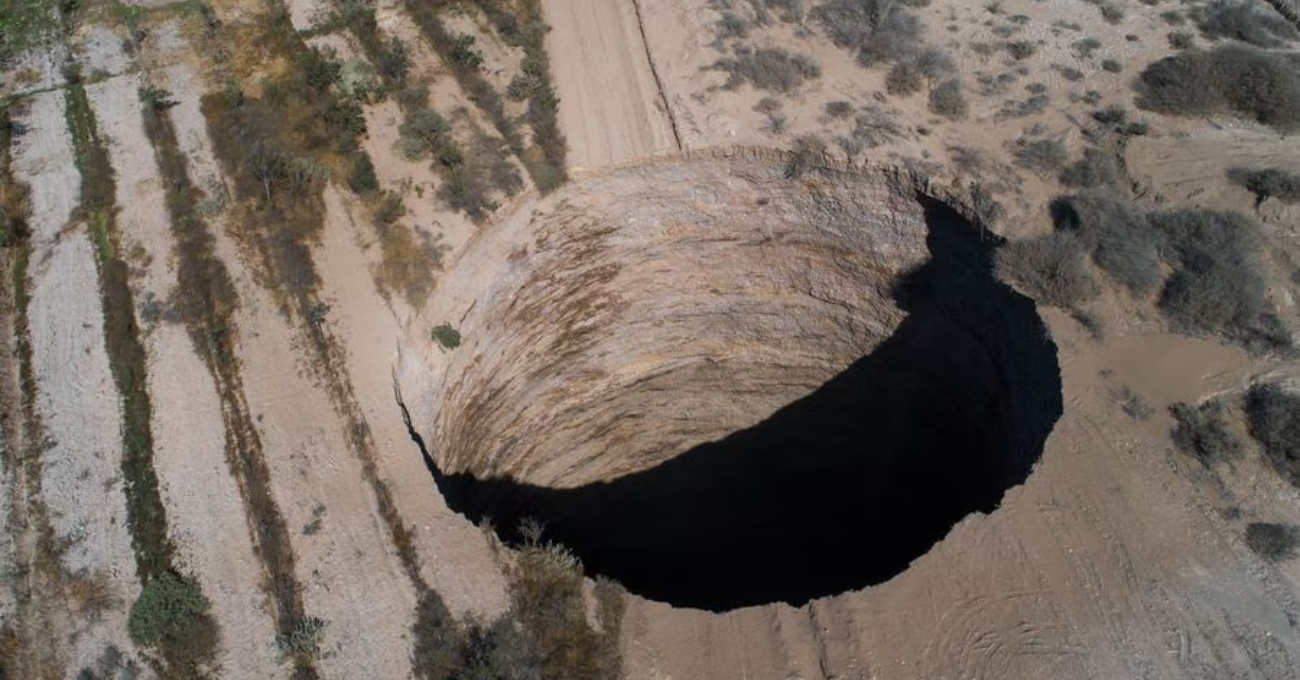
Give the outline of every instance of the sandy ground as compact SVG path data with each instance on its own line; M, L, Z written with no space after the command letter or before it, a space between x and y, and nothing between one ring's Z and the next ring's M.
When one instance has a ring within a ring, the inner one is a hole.
M219 250L234 279L241 303L236 320L241 331L238 352L243 365L244 387L249 407L259 429L274 488L274 497L288 526L307 614L327 621L319 667L325 678L380 677L404 678L410 673L408 632L413 615L416 596L405 577L374 504L374 498L343 438L342 424L323 389L316 382L304 356L299 333L288 325L266 293L254 279L228 240ZM306 530L319 517L320 531Z
M273 624L263 608L259 569L247 532L239 530L247 523L239 493L225 462L225 445L220 401L207 369L196 353L184 325L138 318L139 327L146 330L149 384L153 407L154 467L159 478L172 541L179 548L178 563L185 572L194 575L213 604L213 613L224 637L217 663L230 677L276 677L277 664L269 642L274 637ZM139 318L147 306L165 306L176 285L174 246L162 182L142 122L138 92L142 79L123 75L95 86L89 93L103 134L114 142L108 147L117 178L118 227L124 252L132 253L135 266L133 289ZM192 67L182 64L160 79L176 96L197 106ZM175 118L185 115L185 109L178 109Z
M328 214L323 242L315 257L324 282L322 294L331 306L330 327L346 348L348 373L360 408L375 438L377 471L393 493L399 514L416 528L415 541L425 582L441 595L455 616L471 615L490 621L508 608L504 580L484 533L463 517L449 510L434 486L416 445L411 441L394 397L394 368L399 346L417 339L423 344L428 323L419 319L411 324L409 338L375 287L357 284L356 273L374 265L375 249L363 253L359 239L367 227L352 215L341 193L330 188L325 195Z
M30 325L38 410L52 441L43 451L42 490L57 535L69 544L63 563L68 572L101 578L112 603L99 619L77 621L67 640L69 667L75 670L97 658L104 645L111 643L128 650L125 632L126 608L138 592L120 477L121 438L118 400L102 338L103 321L93 248L83 224L64 232L77 201L80 187L63 113L63 94L56 91L33 96L28 114L21 121L27 132L13 151L16 177L33 187Z
M560 125L569 135L569 166L574 169L595 168L676 149L676 142L650 69L631 0L548 0L542 4L546 20L553 30L547 34L546 45L560 101Z

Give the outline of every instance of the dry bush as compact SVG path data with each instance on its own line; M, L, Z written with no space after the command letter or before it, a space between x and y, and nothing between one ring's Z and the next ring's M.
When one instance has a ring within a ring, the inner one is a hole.
M1159 233L1151 228L1146 217L1127 200L1108 190L1094 190L1056 200L1051 206L1052 217L1057 229L1076 233L1083 241L1097 266L1134 293L1145 294L1155 290L1163 280L1160 264L1160 249L1162 242Z
M1229 179L1251 191L1259 204L1271 197L1288 204L1300 203L1300 174L1276 168L1260 169L1238 168L1230 168L1227 174Z
M1217 47L1211 51L1187 51L1157 61L1143 71L1136 86L1139 95L1137 102L1140 107L1169 115L1189 116L1233 113L1247 117L1285 132L1300 128L1300 55L1269 52L1242 45L1232 44Z
M1256 553L1270 562L1277 562L1293 559L1297 554L1297 549L1300 545L1300 528L1294 526L1272 523L1264 523L1252 522L1247 527L1245 538L1247 545Z
M1098 288L1087 264L1087 246L1075 234L1059 231L1044 236L1009 242L997 250L996 267L998 278L1013 281L1037 301L1066 309L1072 309L1097 296Z
M1242 337L1259 328L1261 316L1267 309L1261 232L1253 221L1239 213L1210 211L1199 209L1179 209L1150 215L1152 226L1162 235L1166 258L1174 268L1159 301L1160 308L1182 331L1207 332Z
M929 3L915 0L827 0L811 11L810 16L820 22L833 42L839 46L856 52L858 62L865 66L894 61L907 56L919 49L922 43L922 25L920 19L906 8L922 6Z
M734 90L746 82L755 88L780 93L789 93L799 88L804 82L820 77L821 71L819 65L809 57L792 53L780 48L763 48L753 49L738 45L733 51L733 57L718 60L709 68L729 72L729 77L723 87Z
M926 49L908 55L898 60L887 74L886 86L889 93L898 96L905 96L921 91L955 69L955 63L948 53L936 49Z
M1063 143L1059 140L1051 139L1043 139L1023 144L1016 153L1016 163L1020 166L1035 172L1041 176L1045 176L1058 173L1068 160L1068 154Z
M1197 11L1196 25L1207 39L1229 38L1261 47L1276 47L1300 38L1300 32L1273 9L1254 3L1241 0L1217 0Z
M934 88L929 95L928 107L931 112L952 120L959 120L965 118L969 112L969 108L961 81L957 77L945 81Z
M1276 470L1292 484L1300 488L1300 395L1288 391L1276 384L1257 384L1248 392L1246 400L1246 411L1251 436L1259 442L1265 454Z
M1196 407L1181 403L1171 405L1170 412L1176 423L1170 435L1176 447L1183 452L1210 466L1220 462L1237 460L1242 454L1242 442L1228 430L1224 418L1226 409L1220 401L1214 400Z
M1006 48L1008 53L1013 59L1018 61L1030 58L1037 54L1038 49L1037 44L1029 40L1023 40L1007 43Z
M824 106L824 112L830 118L838 120L846 119L853 114L854 108L853 103L843 100L827 102Z
M215 658L218 641L218 631L216 623L209 614L210 604L194 580L168 572L146 582L141 593L131 608L127 624L128 635L135 645L155 649L167 660L170 672L176 677L194 677Z
M1072 163L1062 170L1059 178L1062 183L1070 187L1087 188L1114 185L1118 181L1119 168L1112 153L1095 147L1086 149L1083 158Z

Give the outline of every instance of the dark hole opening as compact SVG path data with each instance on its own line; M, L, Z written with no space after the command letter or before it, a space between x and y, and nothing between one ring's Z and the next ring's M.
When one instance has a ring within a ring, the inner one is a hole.
M930 260L901 279L893 294L908 316L887 340L811 394L788 405L754 427L696 447L651 469L574 489L551 489L503 479L477 479L467 474L442 475L426 451L425 459L450 507L477 522L488 517L506 541L517 541L520 521L532 517L545 525L544 539L564 544L581 558L589 574L609 576L640 596L678 606L722 610L781 601L793 604L883 582L900 573L969 513L995 510L1007 489L1026 480L1063 408L1056 351L1031 301L994 279L991 254L997 243L943 204L924 198Z

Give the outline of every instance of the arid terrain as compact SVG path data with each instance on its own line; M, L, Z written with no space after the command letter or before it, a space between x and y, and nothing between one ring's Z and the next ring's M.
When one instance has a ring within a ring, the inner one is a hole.
M966 680L1031 678L1300 679L1300 6L1293 0L57 0L0 1L0 680L183 678Z

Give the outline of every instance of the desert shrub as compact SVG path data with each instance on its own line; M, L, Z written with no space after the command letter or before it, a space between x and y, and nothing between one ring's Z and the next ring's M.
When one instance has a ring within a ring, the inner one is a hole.
M1228 179L1243 186L1254 194L1258 204L1269 198L1276 198L1285 203L1290 204L1300 203L1300 174L1274 168L1253 170L1244 168L1232 168L1227 172Z
M946 52L936 49L925 49L898 59L887 75L886 86L890 94L904 96L912 94L934 83L945 75L954 71L956 67L952 57Z
M1247 527L1245 538L1248 547L1258 555L1271 562L1277 562L1292 559L1297 556L1297 547L1300 547L1300 529L1294 526L1272 523L1264 523L1252 522Z
M1101 42L1095 38L1091 37L1087 37L1076 41L1071 44L1072 49L1076 52L1079 57L1084 58L1091 58L1096 50L1102 46Z
M173 670L193 669L211 659L216 649L217 625L208 613L210 604L194 580L169 572L165 572L146 583L131 608L127 623L128 635L134 644L155 649L165 658L182 667Z
M538 653L542 677L569 680L590 680L619 677L621 668L616 637L596 632L588 622L584 602L581 562L564 548L531 541L522 547L509 574L510 591L514 614L525 639ZM619 622L602 620L602 627L607 631L617 630ZM600 607L603 620L608 607Z
M109 644L95 661L93 667L83 667L76 676L76 680L137 680L144 675L143 671L137 663L125 655L117 646ZM20 677L15 674L7 677Z
M1216 0L1197 12L1196 23L1202 34L1209 39L1229 38L1262 47L1275 47L1300 37L1300 33L1282 16L1270 8L1242 0Z
M1174 268L1159 301L1160 309L1183 331L1220 333L1239 337L1258 326L1261 314L1266 311L1266 291L1261 254L1262 239L1258 227L1252 220L1238 213L1191 209L1178 209L1150 215L1151 224L1163 237L1165 256Z
M322 653L321 646L327 625L324 620L314 617L307 617L298 621L285 633L278 634L275 639L275 645L283 660L308 661L319 659Z
M343 66L332 49L323 49L315 47L309 47L299 53L297 66L301 71L305 81L310 87L323 91L340 81Z
M434 327L431 332L432 339L444 349L454 349L460 346L462 339L461 334L449 324L443 323Z
M1194 37L1190 32L1184 31L1174 31L1167 34L1167 39L1171 47L1175 49L1184 50L1191 49L1194 45Z
M456 65L467 69L476 70L482 66L484 59L482 54L476 48L476 40L472 35L460 34L451 38L448 54L450 60Z
M963 85L959 79L954 78L945 81L934 88L929 95L928 108L933 113L954 120L958 120L966 117L969 111L969 107L965 98Z
M410 113L399 127L399 133L404 137L420 140L431 148L437 145L443 140L450 130L450 125L443 116L431 109L421 109Z
M1037 52L1037 46L1033 41L1027 40L1009 42L1006 47L1008 53L1014 60L1023 60L1034 56Z
M1227 429L1224 417L1226 409L1220 401L1214 400L1196 407L1183 403L1174 404L1169 408L1176 424L1171 432L1172 441L1180 451L1195 458L1208 466L1225 461L1231 461L1239 458L1242 452L1242 442Z
M906 9L907 5L918 5L897 0L827 0L813 10L810 16L820 22L833 42L839 46L854 51L860 64L868 66L901 58L917 50L922 40L922 25L918 17Z
M1098 291L1096 283L1087 265L1087 246L1076 234L1058 231L1045 236L1009 242L997 250L996 269L999 277L1016 283L1031 296L1040 302L1067 309L1075 307L1095 297Z
M822 166L827 150L826 144L820 139L811 135L804 135L796 139L789 154L784 171L785 176L792 179L800 177L809 170Z
M1059 171L1068 159L1068 154L1063 143L1059 140L1042 139L1021 146L1016 155L1017 164L1042 175L1053 174Z
M1152 291L1163 281L1160 266L1161 235L1151 228L1146 217L1127 200L1106 190L1095 190L1055 200L1050 207L1056 229L1075 233L1080 237L1096 265L1114 279L1135 293L1144 294Z
M377 190L379 186L375 168L368 154L364 152L353 153L351 167L347 180L349 188L354 192L360 194Z
M1137 102L1140 107L1170 115L1199 115L1233 113L1245 116L1285 132L1300 127L1300 56L1269 52L1237 44L1221 45L1211 51L1186 51L1152 63L1140 76L1137 86L1139 96Z
M1122 72L1123 68L1122 64L1117 60L1109 58L1103 60L1101 65L1104 70L1111 73L1118 73Z
M725 58L715 62L711 68L728 72L729 77L724 87L732 90L746 83L758 89L787 94L795 90L808 80L819 78L821 74L820 66L809 57L792 53L780 48L763 48L753 49L739 45L734 49L732 58Z
M389 82L399 83L404 80L411 64L409 50L402 41L395 39L382 45L375 56L375 65Z
M1095 111L1091 115L1094 120L1107 125L1121 125L1128 121L1128 112L1123 106L1117 105L1113 105L1109 107Z
M1186 19L1182 12L1175 10L1169 10L1161 13L1160 18L1165 21L1165 23L1171 26L1180 26L1186 24Z
M1155 412L1149 403L1140 395L1126 385L1116 391L1115 396L1119 402L1123 411L1134 420L1141 422L1148 420Z
M885 82L888 93L897 96L907 96L920 91L925 85L925 78L915 63L910 60L904 60L895 63L887 74Z
M844 100L839 100L826 103L824 107L825 114L830 118L839 120L846 119L851 116L854 110L853 104Z
M1122 6L1109 2L1100 5L1100 11L1102 16L1108 23L1117 24L1121 22L1125 16L1125 11Z
M715 31L717 38L721 40L734 39L743 39L748 37L751 28L750 22L730 11L722 12L721 18L715 23Z
M895 116L875 106L866 108L855 117L853 130L851 134L851 139L866 148L875 148L902 136L903 131L897 122Z
M1067 166L1060 174L1059 179L1063 184L1073 187L1088 188L1115 184L1118 176L1118 166L1112 154L1101 149L1095 148L1087 148L1084 153L1084 157Z
M373 217L378 226L385 227L394 223L403 216L406 212L402 199L399 195L391 192L386 192L382 198L375 207L373 213Z
M1276 384L1257 384L1248 392L1246 400L1246 412L1251 436L1259 442L1264 452L1276 470L1294 485L1300 486L1300 395L1288 391Z

